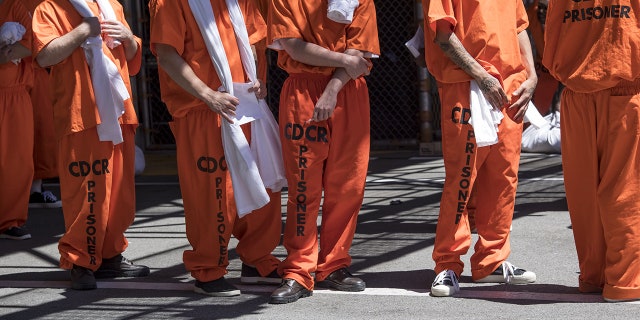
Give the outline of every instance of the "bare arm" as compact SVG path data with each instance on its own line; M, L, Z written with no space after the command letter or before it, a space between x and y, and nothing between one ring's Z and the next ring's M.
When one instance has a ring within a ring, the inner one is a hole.
M352 79L344 68L337 68L331 78L322 94L314 107L314 113L311 121L322 121L331 117L335 109L337 101L337 95L347 82ZM346 54L358 57L363 57L363 54L360 50L348 49L344 52Z
M213 90L197 77L193 70L172 46L164 44L156 44L155 46L159 65L179 86L195 97L206 103L209 108L220 115L229 122L233 123L235 114L236 107L239 103L238 99L230 94Z
M518 35L518 39L522 61L527 71L528 77L520 86L520 87L513 92L513 96L518 98L508 109L516 108L519 109L514 118L515 119L519 119L523 117L527 109L529 102L533 96L538 80L535 68L530 41L526 31L521 31Z
M445 55L455 63L459 67L476 81L488 102L496 109L501 109L503 105L508 104L508 99L499 81L488 73L467 51L452 30L452 25L448 22L444 20L438 20L436 27L436 37L435 41L443 51Z
M355 56L343 53L332 51L312 43L306 42L297 38L286 38L279 41L289 55L295 60L313 66L320 66L340 68L344 68L351 78L355 79L362 75L368 75L371 63L362 57Z
M60 37L53 40L42 49L36 58L37 63L42 67L48 67L59 63L70 56L88 37L95 36L99 36L101 32L100 24L97 17L91 17L89 18L85 18L83 22L70 32Z
M0 64L4 64L9 62L13 60L20 59L31 55L31 51L27 48L18 42L10 45L0 45Z

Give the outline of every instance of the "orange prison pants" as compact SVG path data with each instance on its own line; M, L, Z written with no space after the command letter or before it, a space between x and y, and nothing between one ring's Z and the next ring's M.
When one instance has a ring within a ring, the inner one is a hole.
M475 221L478 237L471 260L472 279L476 280L485 277L494 271L510 255L509 232L514 209L521 142L522 123L513 121L516 110L510 111L503 110L505 117L499 125L499 143L481 148L476 147L473 127L468 123L470 116L470 82L450 84L440 84L440 95L442 103L442 147L446 176L441 201L434 248L432 256L436 263L435 272L438 273L446 269L454 271L459 277L465 267L459 256L466 254L470 246L471 238L467 208L468 202L473 189L475 200ZM509 95L517 88L515 84L507 84L505 92Z
M66 232L59 242L58 247L61 255L60 266L64 269L71 269L73 264L95 270L100 266L103 259L111 258L123 252L129 245L124 233L133 222L135 214L134 141L136 125L121 125L124 142L116 145L111 142L100 142L96 127L63 136L59 143L58 169Z
M370 146L370 117L368 91L364 78L348 82L339 94L334 114L330 119L319 123L310 122L315 104L327 85L329 77L311 74L292 74L284 83L280 100L279 120L284 161L288 182L287 215L283 243L289 255L279 268L279 273L285 278L294 279L309 289L313 289L314 283L311 273L315 271L316 281L323 281L332 271L351 265L349 252L355 231L358 214L363 201ZM320 250L318 253L318 237L317 222L323 190L324 194L320 235Z
M0 89L0 232L10 228L23 225L27 221L29 199L31 182L33 178L33 164L32 160L33 146L33 119L31 103L26 86L16 86L14 87Z
M598 292L603 289L603 297L611 299L640 299L640 187L640 79L633 82L626 82L614 88L589 94L577 93L568 89L562 94L561 113L561 134L565 188L580 268L579 290L583 292Z
M280 261L271 254L280 241L282 222L280 192L270 193L271 201L265 206L239 219L236 212L230 175L226 164L222 142L219 116L211 110L205 108L189 112L185 117L175 118L171 124L171 128L176 140L178 172L184 205L187 237L193 249L185 251L183 255L184 264L194 278L203 282L211 281L221 278L227 273L229 240L232 234L239 240L236 250L242 261L257 268L259 273L264 276L275 270ZM250 139L250 126L244 126L245 135Z
M57 165L57 155L58 149L56 137L54 129L52 97L50 93L49 74L45 69L34 67L34 85L31 91L31 99L33 106L33 117L35 133L34 140L33 160L34 164L34 179L40 179L53 178L58 176Z

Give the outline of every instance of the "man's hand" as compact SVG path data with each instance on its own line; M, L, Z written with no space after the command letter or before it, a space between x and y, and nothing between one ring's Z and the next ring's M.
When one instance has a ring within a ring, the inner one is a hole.
M514 103L509 106L509 109L517 108L518 110L514 117L514 120L519 120L517 119L523 118L527 109L529 101L532 99L533 95L537 82L537 81L532 79L528 79L523 82L517 90L513 92L513 96L518 98Z
M362 57L348 54L345 54L345 66L344 68L349 76L353 79L356 79L362 75L369 75L370 73L371 62L370 62Z
M494 109L499 110L506 104L509 103L507 96L502 87L500 83L496 78L492 76L487 73L486 76L479 80L476 80L484 96Z
M230 123L234 122L235 111L237 106L239 103L239 99L225 92L218 92L213 90L209 90L209 92L205 94L203 100L211 110L217 113L227 121Z
M316 103L311 121L318 122L326 120L332 116L337 102L337 95L329 90L325 90Z
M266 86L262 81L258 79L249 90L249 92L255 92L256 97L259 99L264 99L267 95L267 90Z
M129 41L133 41L133 33L119 21L102 21L101 26L103 34L104 32L108 36L115 40L119 41L122 43Z

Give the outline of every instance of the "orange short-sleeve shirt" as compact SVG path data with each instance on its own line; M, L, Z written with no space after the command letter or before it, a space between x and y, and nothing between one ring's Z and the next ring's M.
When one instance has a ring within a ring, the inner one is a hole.
M70 56L58 64L51 66L51 74L54 114L54 124L57 136L61 136L95 127L99 122L99 115L95 99L89 71L83 49L78 46ZM35 57L52 41L70 32L81 23L83 19L69 1L60 1L46 0L36 8L33 17L33 56ZM141 63L141 39L135 38L138 45L138 52L132 61L127 62L123 44L111 50L103 43L103 50L107 57L115 63L131 96L130 74L135 74L139 71ZM131 98L124 102L125 112L120 119L120 123L127 124L138 124ZM109 0L119 21L129 28L125 19L122 6L116 0ZM99 9L97 3L87 2L94 15L99 15Z
M31 14L32 13L36 10L34 9L44 0L22 0L22 2Z
M327 16L328 4L326 0L319 1L273 0L270 5L269 16L269 32L267 41L270 46L279 39L290 38L297 38L318 45L335 52L343 52L347 49L355 49L377 55L380 55L376 14L373 0L360 0L358 8L354 11L352 24L344 24L332 21ZM292 59L284 50L279 50L278 65L290 74L295 73L314 73L330 75L334 72L334 68L307 65Z
M440 47L434 42L436 35L436 21L445 20L453 25L454 32L470 55L493 76L503 81L516 80L524 81L528 75L522 60L517 35L528 27L527 13L521 0L423 0L423 9L425 24L425 55L428 68L437 80L446 83L456 83L472 80L469 76L444 54Z
M0 88L5 88L22 85L29 87L33 85L33 75L31 61L31 57L24 57L17 65L10 61L0 65ZM26 31L22 39L18 42L25 47L31 50L31 19L27 8L22 4L20 0L5 0L0 6L0 26L6 22L16 22L25 27Z
M171 45L193 70L197 77L215 91L221 86L221 82L215 70L199 28L187 0L150 0L149 5L151 20L150 40L151 50L155 54L155 44ZM225 1L211 1L214 16L231 70L233 82L248 82L242 63L235 35ZM159 74L162 99L173 117L182 117L195 107L206 108L205 103L183 89L160 67ZM239 0L239 4L243 13L250 43L254 44L266 37L266 24L252 0Z
M572 1L549 1L546 22L545 47L543 62L551 74L573 91L587 93L607 89L615 86L622 80L630 81L640 78L640 3L636 0L595 0L578 2Z

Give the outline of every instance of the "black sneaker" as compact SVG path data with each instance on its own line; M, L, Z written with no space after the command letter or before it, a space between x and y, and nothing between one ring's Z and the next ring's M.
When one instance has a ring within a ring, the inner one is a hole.
M107 278L130 277L143 277L149 275L150 271L147 266L133 264L131 261L120 254L112 258L107 259L103 259L100 267L94 273L96 278Z
M75 290L91 290L97 288L96 280L93 271L89 269L80 266L74 265L70 272L71 274L71 288Z
M240 280L242 284L274 284L276 285L281 284L282 280L278 273L277 274L277 269L274 270L269 274L265 276L261 276L256 268L250 266L243 263L241 271L241 278Z
M194 288L194 292L206 295L217 297L224 297L237 296L241 294L240 290L225 280L227 279L223 277L216 280L205 282L203 282L196 280Z
M31 238L31 234L29 233L25 227L12 227L0 233L0 239L22 240L29 239Z
M29 200L29 208L58 208L62 207L62 203L54 194L49 191L45 191L41 193L39 192L35 192L31 193Z

